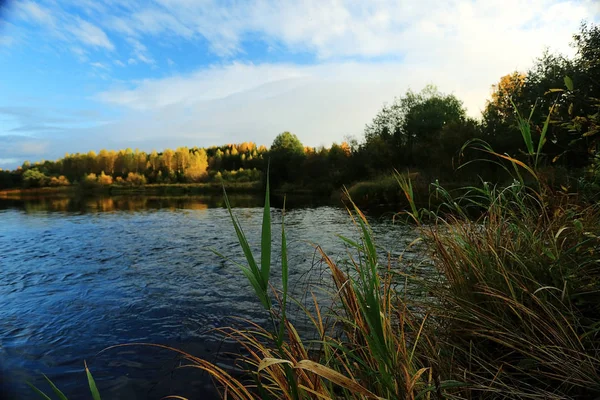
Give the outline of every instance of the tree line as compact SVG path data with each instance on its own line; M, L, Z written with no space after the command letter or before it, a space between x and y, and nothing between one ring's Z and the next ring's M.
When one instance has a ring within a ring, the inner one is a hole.
M250 142L205 148L180 148L148 153L132 149L70 154L56 161L26 162L15 171L0 171L0 188L17 187L57 186L74 184L93 185L199 182L215 180L250 181L261 179L269 163L271 181L274 187L290 186L326 191L361 180L368 180L396 169L422 171L435 179L456 179L483 178L490 180L502 178L502 169L491 164L487 168L467 166L456 173L456 167L482 154L465 151L462 145L471 140L483 140L497 152L517 158L527 158L516 116L523 116L534 136L539 137L546 119L548 123L544 160L547 165L560 167L568 171L586 169L600 172L600 158L597 154L598 118L600 106L600 27L583 23L572 44L576 51L574 58L545 52L528 71L514 71L504 76L495 84L480 119L468 117L462 102L455 95L442 93L435 86L428 86L419 92L409 91L383 106L366 127L362 138L349 138L343 143L320 148L305 147L295 134L288 132L279 133L269 148Z

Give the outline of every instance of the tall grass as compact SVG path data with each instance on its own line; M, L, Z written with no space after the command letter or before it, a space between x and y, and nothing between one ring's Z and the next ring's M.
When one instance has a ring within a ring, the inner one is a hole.
M346 272L321 250L336 289L334 307L326 315L316 300L312 312L305 308L319 339L317 352L309 352L289 319L281 312L281 330L271 332L255 325L250 331L228 330L228 334L243 344L250 355L243 357L260 390L252 393L252 397L293 398L384 398L388 399L447 398L592 398L600 395L600 218L598 207L579 204L570 195L550 191L537 176L549 120L540 131L540 137L535 141L530 120L516 116L526 147L528 160L523 160L497 153L481 140L469 144L489 155L514 176L514 183L501 188L484 182L481 187L466 187L459 196L453 195L436 183L431 187L441 200L438 210L418 209L411 180L397 173L397 181L409 204L407 213L416 224L416 231L426 247L434 274L410 274L403 266L402 258L393 264L389 258L382 259L365 216L353 202L348 211L361 237L359 241L341 238L354 253L348 257L353 270ZM272 289L274 299L284 303L289 294ZM421 297L406 290L410 285L430 295ZM478 209L477 218L469 218L471 208Z

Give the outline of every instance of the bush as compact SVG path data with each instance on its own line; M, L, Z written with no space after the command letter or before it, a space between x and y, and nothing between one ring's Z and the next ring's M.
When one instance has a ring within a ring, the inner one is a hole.
M106 174L102 171L101 175L99 177L98 175L97 181L99 185L104 186L108 186L113 184L113 180L112 176L108 175L104 175Z
M126 178L126 182L131 185L136 186L145 185L146 183L146 179L144 175L136 173L130 172Z
M96 174L95 173L91 173L84 176L81 182L82 185L86 187L93 187L97 186L98 182L98 178Z
M223 171L219 171L213 175L213 179L218 181L222 180L228 182L255 182L261 180L261 172L255 168L251 169L245 169L241 168L237 170L228 171L228 170Z
M60 177L51 177L49 182L49 186L55 186L53 187L64 186L68 186L71 184L70 183L67 178L63 175L58 176Z
M359 205L375 205L379 204L392 205L407 205L406 198L402 192L394 175L387 175L371 180L358 182L351 186L348 190L350 198ZM407 175L417 182L415 189L420 194L419 198L426 199L429 188L429 183L419 178L419 173L411 173Z
M49 182L49 178L45 174L41 172L36 168L32 168L26 170L23 174L22 178L23 180L23 186L26 188L34 188L46 186Z

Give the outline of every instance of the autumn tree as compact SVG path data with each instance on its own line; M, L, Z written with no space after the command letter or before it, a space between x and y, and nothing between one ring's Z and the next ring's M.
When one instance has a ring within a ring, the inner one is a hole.
M197 182L201 180L206 174L208 164L206 151L204 149L200 149L190 154L189 162L184 171L184 176L186 181L191 182Z

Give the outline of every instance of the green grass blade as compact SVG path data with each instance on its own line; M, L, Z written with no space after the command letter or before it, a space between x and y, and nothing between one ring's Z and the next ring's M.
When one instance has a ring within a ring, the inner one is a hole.
M27 385L40 397L46 400L52 400L52 399L36 387L32 384L30 382L26 382Z
M536 154L535 162L534 166L537 168L539 156L543 147L546 142L546 136L548 129L550 121L550 118L554 108L554 106L552 106L549 111L548 115L543 126L540 138L538 144L538 148Z
M287 247L287 241L285 231L285 221L284 223L285 215L285 197L284 200L282 214L282 226L281 247L282 269L282 275L283 297L283 302L284 312L288 293L288 270Z
M572 80L569 76L565 76L564 79L565 86L566 86L569 91L573 91L574 89L573 81Z
M84 360L84 364L90 390L93 400L101 400L101 397L97 388L96 384L90 371L87 366L87 365Z
M245 235L239 223L233 214L231 206L229 202L227 194L224 189L225 203L231 218L239 242L241 246L249 266L254 273L258 273L259 271L258 267L251 250Z
M342 235L339 235L338 233L337 237L339 238L347 244L352 247L360 250L362 247L356 242Z
M281 245L282 279L283 292L282 299L282 307L280 324L279 329L279 334L278 339L280 342L280 346L283 341L284 330L286 318L286 307L288 296L288 270L287 247L287 242L285 232L285 196L284 201L282 213L282 228Z
M234 216L231 206L224 188L223 187L225 203L229 213L240 245L246 258L249 268L250 269L242 268L243 273L249 280L257 295L264 307L268 310L271 308L271 304L268 294L268 281L263 280L263 275L259 269L251 250L250 246L238 220Z
M55 385L46 375L43 375L44 377L50 385L55 394L57 395L60 400L68 400L67 398Z
M530 120L534 111L535 107L531 109L530 119L526 120L522 117L518 110L517 106L515 104L511 98L511 103L515 111L517 118L517 126L521 134L526 146L527 151L529 155L534 155L534 147L531 133L531 129Z
M263 218L261 240L261 269L262 281L267 289L269 280L271 261L271 217L270 208L269 167L267 167L265 201L263 214Z

